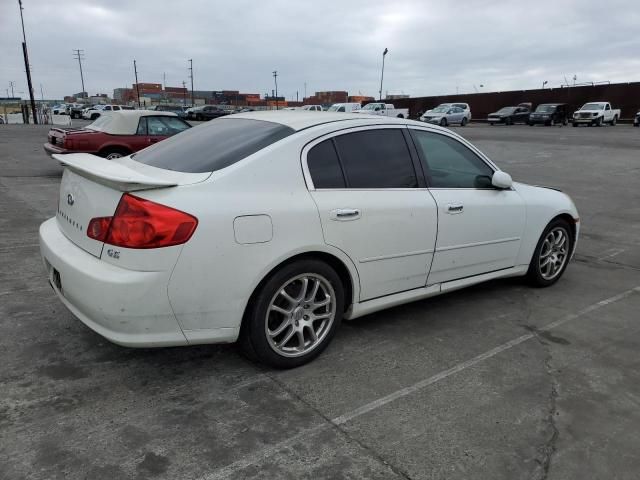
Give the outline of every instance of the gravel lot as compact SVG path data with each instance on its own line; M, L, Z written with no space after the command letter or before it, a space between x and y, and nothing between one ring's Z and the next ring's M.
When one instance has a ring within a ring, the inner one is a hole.
M517 279L498 281L385 311L344 324L330 347L314 363L292 371L271 371L246 361L232 345L134 350L111 345L74 318L55 297L45 278L37 243L37 226L55 213L61 168L41 150L47 127L0 125L0 479L240 479L576 479L637 479L640 471L640 171L640 130L627 125L599 128L471 126L455 130L476 144L518 181L560 187L572 196L581 214L582 231L577 256L560 282L550 289L531 289Z

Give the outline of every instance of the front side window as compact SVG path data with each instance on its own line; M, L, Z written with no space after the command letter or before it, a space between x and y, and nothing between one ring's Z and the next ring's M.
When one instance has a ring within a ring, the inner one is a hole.
M418 184L410 153L401 129L376 129L345 134L335 137L336 148L344 171L348 188L417 188Z
M439 188L490 188L493 169L467 147L457 140L444 135L412 129L411 134L422 157L426 161L430 187Z

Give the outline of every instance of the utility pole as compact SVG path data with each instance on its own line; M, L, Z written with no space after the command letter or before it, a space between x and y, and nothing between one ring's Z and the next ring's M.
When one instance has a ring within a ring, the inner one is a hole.
M14 81L10 81L9 84L10 84L11 92L11 97L14 98L14 89L15 83Z
M167 73L163 72L163 90L167 89L166 88L166 74Z
M304 92L303 101L307 96L307 84L305 81L304 86Z
M300 101L299 100L298 95L298 91L296 91L296 102Z
M183 87L183 106L187 105L186 104L186 83L183 79L182 83Z
M22 46L26 73L32 111L33 114L34 124L38 124L37 115L35 101L34 96L30 68L28 58L28 53L26 41L26 37L24 25L23 14L22 0L18 0L20 12L22 28L23 36L23 41Z
M278 110L278 99L277 82L277 78L278 74L277 71L273 71L273 74L275 86L275 96L276 106L276 110Z
M193 67L193 60L189 58L190 65L189 69L190 73L191 87L191 105L193 106L195 105L194 100L194 94Z
M41 101L44 102L43 88L41 83L40 85L41 95Z
M138 81L137 70L136 60L134 58L133 64L134 62L134 71L136 86L136 93L138 108L140 108L140 97Z
M383 51L382 60L382 65L381 78L379 96L379 100L382 101L383 78L384 74L384 69L385 57L388 52L388 48L384 48L386 49Z
M81 83L82 87L83 97L86 98L85 93L85 89L83 75L82 65L81 61L84 57L84 50L76 49L74 49L74 57L78 60L81 78Z

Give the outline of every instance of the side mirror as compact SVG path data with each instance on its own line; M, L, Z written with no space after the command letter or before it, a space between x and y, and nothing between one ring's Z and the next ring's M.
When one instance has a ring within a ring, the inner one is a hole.
M508 173L501 171L496 171L493 175L491 181L492 185L497 188L502 189L507 189L511 188L513 182L511 177Z

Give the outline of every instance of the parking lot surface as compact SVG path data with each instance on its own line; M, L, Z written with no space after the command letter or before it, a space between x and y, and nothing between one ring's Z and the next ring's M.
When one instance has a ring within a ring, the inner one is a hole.
M37 226L55 213L61 167L43 152L47 126L2 125L0 133L0 479L222 479L580 479L637 479L640 471L640 269L640 131L627 125L605 128L471 126L454 129L483 150L517 181L561 188L572 196L580 212L582 230L576 257L561 280L549 289L532 289L518 279L501 280L345 322L326 352L309 365L290 371L274 371L249 363L230 345L134 350L110 344L78 321L56 299L45 277L37 243Z

